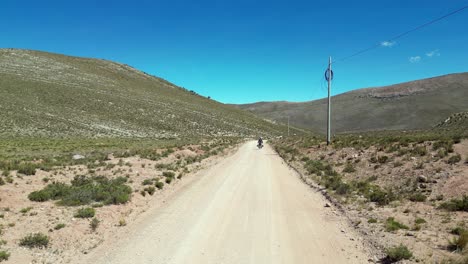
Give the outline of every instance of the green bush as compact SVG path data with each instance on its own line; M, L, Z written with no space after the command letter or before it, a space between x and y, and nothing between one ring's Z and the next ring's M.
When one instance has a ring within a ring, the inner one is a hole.
M367 199L371 201L376 203L381 206L389 204L390 202L395 200L396 198L394 194L390 191L386 191L382 190L379 186L373 185L367 195L366 194Z
M66 225L62 223L58 224L54 227L55 230L59 230L65 227Z
M90 226L93 232L96 231L97 227L99 226L100 222L97 218L94 217L91 221L90 224Z
M147 187L143 190L146 191L148 194L153 195L155 192L155 187L151 186L149 187Z
M460 154L458 154L451 156L447 161L447 163L452 165L457 163L461 161L461 157Z
M29 211L33 209L33 207L25 207L27 208L23 208L19 211L24 214L25 214L29 212Z
M154 182L150 179L145 179L142 183L142 185L152 185L153 183Z
M164 177L173 178L175 175L175 173L170 171L167 171L163 172L163 174Z
M24 247L33 248L40 248L47 247L49 243L49 238L48 236L41 233L33 233L35 234L30 234L20 240L19 245Z
M356 170L352 164L350 163L346 163L345 168L344 166L343 172L348 173L352 173L356 171Z
M453 228L450 232L452 234L456 235L460 235L466 230L462 227L456 226L458 227Z
M388 156L379 156L377 159L379 163L383 164L387 162L389 158Z
M452 251L462 251L467 247L468 243L468 231L465 230L461 232L461 233L459 236L450 240L449 241L448 249Z
M392 262L396 262L404 259L408 259L412 258L413 255L411 251L405 246L401 244L398 246L397 246L386 249L387 258Z
M17 172L21 174L28 175L35 175L36 171L36 165L32 163L21 163L18 168Z
M371 219L368 219L368 223L372 224L373 223L377 223L378 222L377 219L373 218L369 218Z
M394 217L388 217L385 224L385 230L388 232L392 232L396 231L400 229L409 229L409 227L405 225L400 223L393 218Z
M81 218L90 218L95 216L95 209L91 207L85 207L87 208L82 208L78 209L74 216L74 217Z
M172 182L173 178L171 177L167 177L165 180L166 183L169 184Z
M163 189L164 183L163 182L159 182L159 181L155 183L155 186L159 189Z
M423 224L427 222L425 219L421 218L417 218L416 220L415 218L415 224L419 224L417 225Z
M0 262L8 260L10 256L10 255L11 254L6 251L0 251Z
M58 203L62 205L71 206L85 205L94 202L101 202L106 205L111 204L119 204L126 203L130 198L132 191L130 187L125 184L128 178L120 177L110 180L102 176L84 177L86 176L75 176L71 183L71 186L63 183L52 183L46 186L44 189L30 193L27 197L32 201L41 202L51 200L60 200Z
M438 207L449 211L463 211L468 212L468 196L466 195L465 195L460 199L453 199L449 201L443 203Z
M416 202L424 202L427 198L423 193L419 192L416 192L412 194L407 198L411 201Z
M425 156L427 154L427 150L426 150L425 146L417 146L411 150L411 153L414 155Z

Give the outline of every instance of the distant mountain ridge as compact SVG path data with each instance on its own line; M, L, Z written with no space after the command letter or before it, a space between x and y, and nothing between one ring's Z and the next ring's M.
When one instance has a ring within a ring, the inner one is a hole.
M468 111L468 73L457 73L382 87L366 88L352 91L338 95L332 97L332 133L367 131L374 130L394 130L427 129L442 121L449 116L455 113ZM299 103L285 102L262 102L250 104L236 105L241 109L247 110L264 118L286 123L289 115L291 125L313 130L317 132L326 133L326 99L312 101Z
M257 136L261 134L281 134L285 128L262 119L252 114L198 95L192 91L188 91L160 78L152 76L126 65L104 60L73 57L45 52L14 49L0 49L0 137L16 137L20 136L35 137L141 137L167 138L219 136Z

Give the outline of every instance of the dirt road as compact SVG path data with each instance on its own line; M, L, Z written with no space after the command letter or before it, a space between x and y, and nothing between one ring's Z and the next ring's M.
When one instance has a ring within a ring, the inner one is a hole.
M240 147L238 151L213 167L208 169L194 181L180 191L161 207L148 214L127 237L116 242L96 248L89 258L92 263L181 263L256 263L367 263L369 258L360 242L346 222L329 208L324 208L325 200L301 181L273 151L268 145L259 151L254 142L249 142Z

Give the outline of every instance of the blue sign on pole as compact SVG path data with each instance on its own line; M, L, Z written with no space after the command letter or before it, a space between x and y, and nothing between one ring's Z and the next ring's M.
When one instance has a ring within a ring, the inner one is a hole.
M328 69L325 71L325 78L328 82L330 79L330 74L331 76L331 80L333 80L333 71ZM330 73L331 71L331 75Z

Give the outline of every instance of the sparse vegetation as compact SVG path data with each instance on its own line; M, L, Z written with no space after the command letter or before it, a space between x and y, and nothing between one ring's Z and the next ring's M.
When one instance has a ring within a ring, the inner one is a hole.
M126 203L130 198L132 190L128 185L125 185L127 178L121 177L111 180L101 176L85 177L87 176L75 176L71 183L71 186L61 183L55 182L48 185L42 190L33 192L28 195L28 198L32 201L42 202L49 200L59 200L59 204L70 206L85 205L94 202L101 202L104 204L119 204Z
M30 234L20 240L19 245L24 247L33 248L44 248L48 246L49 242L49 238L48 236L41 233L33 233L35 234Z
M352 164L350 163L346 163L345 168L344 166L343 172L348 173L352 173L356 171L356 170Z
M93 232L95 232L100 223L100 221L96 218L94 217L90 222L90 227Z
M448 249L452 251L462 251L467 247L468 243L468 231L464 230L463 230L458 236L449 241Z
M156 188L161 189L163 189L164 185L164 183L163 182L159 182L159 181L155 183Z
M57 224L54 228L55 230L59 230L65 227L66 225L64 223L61 223Z
M392 262L395 262L406 259L411 259L413 256L412 252L405 246L401 244L398 246L397 246L386 249L387 258Z
M461 161L461 156L458 154L451 156L447 161L447 163L452 165L457 163Z
M411 201L414 202L422 202L426 201L427 197L423 193L419 192L416 192L412 194L407 198Z
M82 208L78 209L74 216L74 217L81 218L90 218L95 216L95 212L96 212L94 208L90 207L85 207L87 208Z
M393 218L394 217L388 217L385 223L385 230L388 232L394 232L400 229L409 229L409 227L405 225L400 223Z
M452 199L449 201L443 203L438 207L449 211L463 211L468 212L468 195L464 195L461 199Z
M0 262L8 260L10 256L10 253L6 252L8 251L0 250Z

